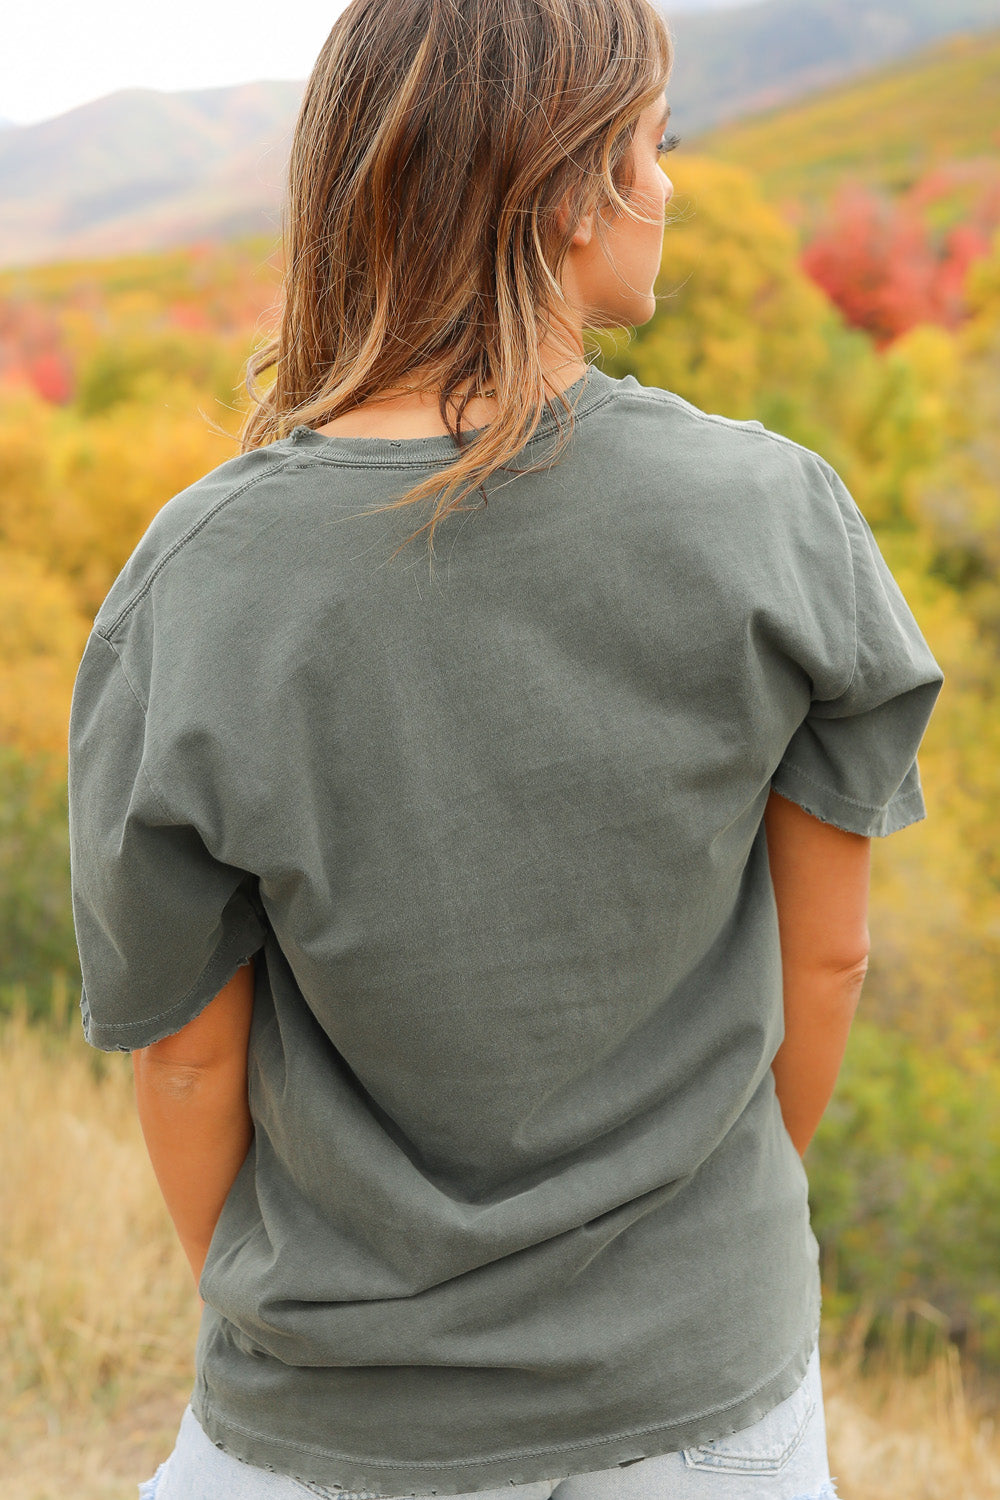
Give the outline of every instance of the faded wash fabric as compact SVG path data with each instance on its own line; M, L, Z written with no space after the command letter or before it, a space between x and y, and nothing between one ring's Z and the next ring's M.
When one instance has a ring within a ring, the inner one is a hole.
M551 464L555 419L549 412L515 467L544 459L540 472L499 474L440 527L431 575L422 538L389 560L430 511L367 514L455 456L451 439L336 438L305 429L224 464L163 505L100 607L76 678L70 725L70 849L85 1036L102 1049L138 1049L183 1027L251 956L257 974L248 1072L255 1140L220 1216L205 1268L193 1411L210 1439L234 1457L320 1485L387 1494L459 1494L594 1470L705 1444L752 1425L800 1387L819 1325L818 1248L809 1223L806 1174L781 1119L770 1065L783 1033L780 947L762 816L771 787L829 823L882 837L926 816L916 754L944 678L852 497L822 458L760 427L704 414L673 394L591 369L567 392L577 419L567 450Z
M643 1459L626 1466L498 1489L474 1491L485 1500L635 1500L838 1500L828 1461L819 1350L814 1348L803 1381L794 1393L750 1427L705 1445ZM184 1412L174 1450L151 1478L139 1485L139 1500L325 1500L388 1500L373 1491L350 1491L317 1485L243 1462L223 1452L208 1439L189 1406Z

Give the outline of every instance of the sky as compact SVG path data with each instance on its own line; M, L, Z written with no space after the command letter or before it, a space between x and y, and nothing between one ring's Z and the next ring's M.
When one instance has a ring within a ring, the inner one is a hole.
M144 87L170 91L228 85L265 79L306 79L337 15L346 7L347 0L287 0L259 9L243 0L163 0L154 5L138 0L12 0L0 31L0 120L29 125L123 88ZM666 0L665 11L715 7L723 0ZM727 0L743 5L753 0Z
M281 0L276 4L258 7L243 0L164 0L152 5L139 0L11 0L0 34L0 118L19 124L35 123L122 88L145 87L168 91L229 85L262 79L305 79L332 25L348 0Z

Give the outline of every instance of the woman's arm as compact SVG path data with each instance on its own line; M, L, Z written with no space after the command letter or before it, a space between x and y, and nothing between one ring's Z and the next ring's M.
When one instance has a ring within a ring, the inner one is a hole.
M161 1190L197 1284L200 1279L208 1247L225 1200L248 1151L252 1136L247 1087L247 1056L254 990L254 963L239 968L231 980L192 1022L170 1037L133 1053L137 1108L148 1152Z
M870 838L848 832L816 818L772 790L764 814L769 861L777 906L782 959L785 1036L772 1065L784 1122L798 1153L803 1156L832 1095L866 973L870 940L867 922L870 863Z

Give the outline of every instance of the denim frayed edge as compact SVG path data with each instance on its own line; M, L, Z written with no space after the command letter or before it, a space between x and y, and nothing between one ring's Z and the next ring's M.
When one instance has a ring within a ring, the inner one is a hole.
M820 1490L814 1494L797 1496L794 1500L839 1500L834 1485L834 1480L824 1481Z
M151 1478L140 1483L138 1487L138 1500L154 1500L161 1479L166 1468L166 1461L160 1464L155 1473ZM825 1496L820 1499L825 1500Z

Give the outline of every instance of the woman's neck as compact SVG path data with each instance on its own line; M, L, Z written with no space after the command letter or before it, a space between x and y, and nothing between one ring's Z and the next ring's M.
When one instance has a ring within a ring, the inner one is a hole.
M448 430L440 415L438 390L395 390L381 393L337 416L316 431L324 435L392 439L405 439L447 435ZM547 395L551 398L571 387L584 375L587 366L582 354L582 339L579 347L568 351L565 345L555 346L544 342L540 347L542 369ZM498 404L494 396L477 395L470 398L461 417L465 430L486 426L496 415ZM420 372L418 368L408 377L407 386L419 384ZM452 415L457 415L457 399L451 405Z

